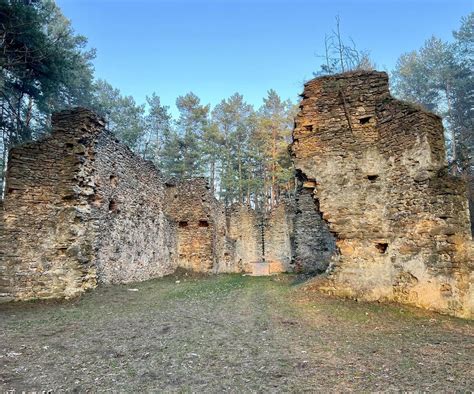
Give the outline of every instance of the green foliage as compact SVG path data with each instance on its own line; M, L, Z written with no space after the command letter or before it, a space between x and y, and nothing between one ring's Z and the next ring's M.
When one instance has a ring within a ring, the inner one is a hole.
M120 140L126 144L136 153L143 154L143 141L145 137L144 105L137 105L132 96L122 96L119 90L113 87L107 82L103 80L98 80L95 85L94 109L106 119L108 128L115 133Z
M405 100L423 105L427 109L437 113L446 119L449 133L448 138L450 153L449 158L452 164L453 172L472 173L474 152L474 50L474 12L462 19L462 24L459 30L453 33L455 41L451 43L447 43L435 37L431 37L418 51L413 51L400 57L392 77L393 85L396 95Z
M148 112L145 118L145 132L143 146L143 157L146 159L152 159L156 164L160 165L160 161L162 156L162 151L165 139L171 131L172 125L172 118L169 112L169 107L161 105L160 99L154 91L151 96L146 98L148 108Z
M293 123L293 104L289 101L283 101L274 90L269 90L262 106L259 111L259 138L262 142L263 156L265 163L265 173L268 179L265 180L265 184L270 183L269 191L270 205L276 204L279 199L281 189L284 188L288 189L292 184L288 185L293 179L293 167L288 149L288 145L291 141L291 134Z
M180 165L176 169L176 176L183 177L204 176L204 164L202 154L202 142L205 131L208 126L208 118L210 109L210 105L201 105L200 100L194 93L190 92L184 96L177 97L176 104L180 114L176 123L178 139Z
M84 50L87 40L82 36L75 34L70 24L52 0L34 1L5 0L0 2L0 40L2 47L0 58L0 128L2 137L1 152L2 168L5 164L7 150L16 143L35 138L48 130L51 113L67 106L87 105L92 99L93 70L91 61L96 53L92 50Z
M249 192L248 188L249 174L248 151L256 120L254 111L251 105L247 104L244 100L242 95L236 93L226 100L222 100L214 109L212 113L212 120L220 132L222 143L222 151L220 163L221 168L220 179L220 195L227 204L235 202L244 202L244 193L248 196Z

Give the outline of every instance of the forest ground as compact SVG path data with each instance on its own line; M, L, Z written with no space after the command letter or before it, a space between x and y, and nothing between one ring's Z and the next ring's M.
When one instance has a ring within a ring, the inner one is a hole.
M474 349L474 326L472 322L396 305L386 305L342 300L304 291L293 276L255 277L236 275L206 277L174 276L142 283L101 287L76 300L59 302L31 302L0 305L0 390L112 391L235 392L300 392L408 390L435 391L474 391L473 359Z

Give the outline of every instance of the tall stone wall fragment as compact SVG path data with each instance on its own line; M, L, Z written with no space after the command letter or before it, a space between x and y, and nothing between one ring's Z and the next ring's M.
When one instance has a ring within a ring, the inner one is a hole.
M316 286L329 292L367 300L392 300L459 316L473 316L473 266L472 243L465 183L447 174L446 168L443 129L440 117L392 98L389 92L387 74L378 72L353 72L315 79L306 83L295 125L292 148L295 167L307 178L315 181L314 197L317 201L323 218L336 238L336 242L340 255L333 259L330 272L326 278L318 280Z
M289 272L293 270L293 253L294 213L294 209L292 201L283 199L280 203L269 212L264 229L264 238L265 248L264 258L269 264L270 273Z
M166 191L167 195L165 207L166 215L176 222L178 266L190 270L198 272L217 272L219 268L218 263L224 258L225 238L226 233L225 224L225 214L223 205L217 201L213 195L205 178L195 178L191 179L179 180L170 179L166 181Z
M104 130L104 120L87 110L78 108L70 111L64 111L54 115L52 134L39 141L25 144L11 150L8 165L6 197L2 204L0 234L0 296L1 300L70 297L96 286L98 282L113 283L147 279L172 272L175 266L174 245L174 233L168 230L173 226L163 215L162 208L164 193L159 174L154 168L137 157L127 148L117 142L112 134Z
M242 272L246 272L250 273L253 271L252 264L261 262L263 256L262 233L262 224L261 219L255 210L246 205L240 204L234 204L229 210L227 214L228 241L228 253L230 253L233 264L236 268Z

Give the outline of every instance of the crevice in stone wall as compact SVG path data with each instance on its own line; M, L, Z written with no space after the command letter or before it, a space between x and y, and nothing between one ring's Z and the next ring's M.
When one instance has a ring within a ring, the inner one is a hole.
M108 208L110 213L119 213L120 211L118 207L117 201L115 199L111 199L109 202L109 206Z
M320 203L314 192L317 186L316 180L308 178L301 170L297 170L296 176L297 182L297 195L295 201L296 209L294 223L294 235L293 239L294 261L295 270L316 274L320 274L324 272L329 268L332 258L339 253L336 245L337 235L330 230L329 223L324 219L323 214L320 209Z

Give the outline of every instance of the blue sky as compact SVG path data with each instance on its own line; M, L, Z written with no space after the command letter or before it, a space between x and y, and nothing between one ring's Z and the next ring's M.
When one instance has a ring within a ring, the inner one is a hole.
M206 103L214 104L238 91L249 103L259 106L268 89L274 88L282 97L296 101L304 81L310 79L321 62L315 55L323 52L324 36L334 28L336 15L340 15L342 34L352 38L360 49L368 49L379 70L391 70L400 54L418 48L433 34L450 41L452 30L459 28L461 17L474 10L474 0L328 0L322 1L282 0L56 0L64 14L71 20L76 31L88 37L90 46L97 49L97 57L95 61L96 77L105 79L125 94L133 96L141 104L154 90L175 114L175 98L192 90Z

